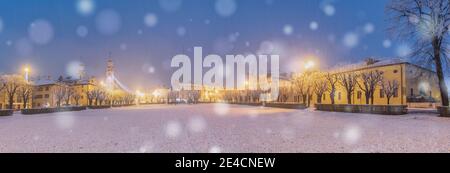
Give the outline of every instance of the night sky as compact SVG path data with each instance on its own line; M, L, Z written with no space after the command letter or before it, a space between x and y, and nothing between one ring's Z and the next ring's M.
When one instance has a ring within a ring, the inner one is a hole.
M295 63L306 57L314 56L319 59L321 67L327 68L340 64L359 61L370 56L379 57L392 57L403 56L409 51L408 44L390 39L386 31L389 24L384 10L388 0L168 0L164 1L156 0L1 0L0 4L0 73L17 73L25 65L32 67L32 75L51 75L55 77L62 75L74 75L79 63L85 64L88 74L103 77L109 53L116 64L116 76L124 83L134 88L165 84L170 83L170 76L175 69L171 69L169 65L172 57L178 54L186 54L193 58L193 46L203 46L203 54L219 54L276 53L281 55L280 60L282 72L297 71L301 67Z

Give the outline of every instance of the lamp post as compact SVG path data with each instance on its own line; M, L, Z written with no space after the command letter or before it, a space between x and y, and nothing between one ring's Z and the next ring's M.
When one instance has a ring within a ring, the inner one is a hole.
M26 82L29 82L29 72L30 70L27 66L25 69L24 67L25 77L24 75Z

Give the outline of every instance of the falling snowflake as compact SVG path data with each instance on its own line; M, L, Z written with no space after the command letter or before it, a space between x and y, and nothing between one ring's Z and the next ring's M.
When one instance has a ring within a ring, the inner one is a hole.
M128 45L126 43L122 43L121 45L120 43L120 48L122 51L126 51L128 49Z
M159 4L162 9L163 10L170 13L174 12L180 9L182 5L183 1L181 0L159 0Z
M60 113L56 116L54 116L54 120L58 128L62 129L63 130L71 129L73 126L75 122L75 118L73 114L69 112L65 113Z
M152 13L147 14L144 18L144 22L147 27L155 27L157 25L158 21L158 19L156 15Z
M235 0L216 0L215 7L216 13L221 16L223 17L227 17L231 16L236 12L237 8L237 4L236 4Z
M142 35L143 34L143 30L141 29L140 28L137 32L138 35Z
M89 32L88 28L85 26L78 26L76 30L76 32L78 36L83 38L87 36Z
M116 33L120 30L122 22L121 19L120 15L114 10L110 9L108 9L100 12L96 18L96 25L98 32L104 35L112 35Z
M420 22L419 17L418 17L415 15L410 15L409 18L408 17L410 23L414 24L418 24Z
M95 8L95 5L93 0L78 0L77 5L77 9L80 14L84 16L88 16L88 15L92 14Z
M2 18L0 16L0 33L3 31L4 25Z
M148 68L148 73L150 74L154 74L155 72L155 67L152 66Z
M209 149L209 153L221 153L222 151L222 149L218 146L214 146Z
M199 116L195 117L194 117L189 120L188 125L190 131L196 133L203 132L206 127L206 122L203 117Z
M286 35L292 35L294 31L294 29L292 25L285 25L283 28L283 33Z
M176 32L178 36L183 37L186 33L187 32L185 27L178 27L176 31Z
M214 104L214 110L216 115L221 116L225 116L229 113L230 109L229 104L221 103L218 103Z
M73 62L69 62L66 67L66 73L67 75L72 77L75 78L79 78L81 74L81 72L85 70L83 65L84 64L78 61L71 61Z
M396 54L400 57L405 57L409 56L412 52L412 49L406 44L403 44L399 45L396 49Z
M322 9L324 13L328 16L333 16L335 14L336 10L334 6L330 4L325 4L327 5L324 5Z
M357 46L359 43L359 38L358 34L351 32L344 34L343 42L345 46L349 48L353 48Z
M384 40L383 43L383 47L386 48L390 48L392 46L392 42L389 40Z
M367 34L373 33L375 29L375 26L371 23L367 23L364 27L364 32Z
M361 136L361 129L359 127L355 126L348 126L344 131L343 138L345 143L351 145L355 144L356 143L360 140Z
M141 146L139 148L139 153L147 153L152 152L154 148L154 144L151 142L146 142Z
M31 42L32 41L36 44L43 45L47 44L53 39L54 35L54 30L52 25L46 20L42 19L38 19L32 23L31 24L28 31Z
M10 40L7 40L5 44L8 46L10 46L14 43Z
M249 110L248 113L249 117L252 119L256 119L259 115L259 114L258 110L252 109L253 110Z
M309 26L311 30L315 31L316 30L320 27L319 26L318 22L314 21L312 21Z
M181 124L177 121L171 121L167 123L165 128L166 136L170 138L176 138L181 134L182 130Z

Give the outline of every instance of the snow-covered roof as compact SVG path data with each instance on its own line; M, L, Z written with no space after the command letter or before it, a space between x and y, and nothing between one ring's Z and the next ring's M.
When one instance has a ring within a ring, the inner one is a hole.
M413 63L406 59L400 58L384 58L380 59L374 58L369 58L364 61L352 64L339 64L334 67L329 71L336 73L351 71L361 70L363 69L372 68L390 65L401 64L413 64Z
M43 79L37 79L33 81L33 84L36 86L50 85L55 84L55 81L47 78Z

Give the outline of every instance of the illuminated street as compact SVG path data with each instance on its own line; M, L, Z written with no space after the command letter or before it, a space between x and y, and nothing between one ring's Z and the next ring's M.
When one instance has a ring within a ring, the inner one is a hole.
M103 110L89 110L85 111L35 115L22 115L18 113L10 117L0 117L0 152L178 152L311 152L450 152L450 119L440 118L434 115L411 114L402 116L388 116L319 112L308 110L292 110L218 104L201 104L199 105L154 105Z

